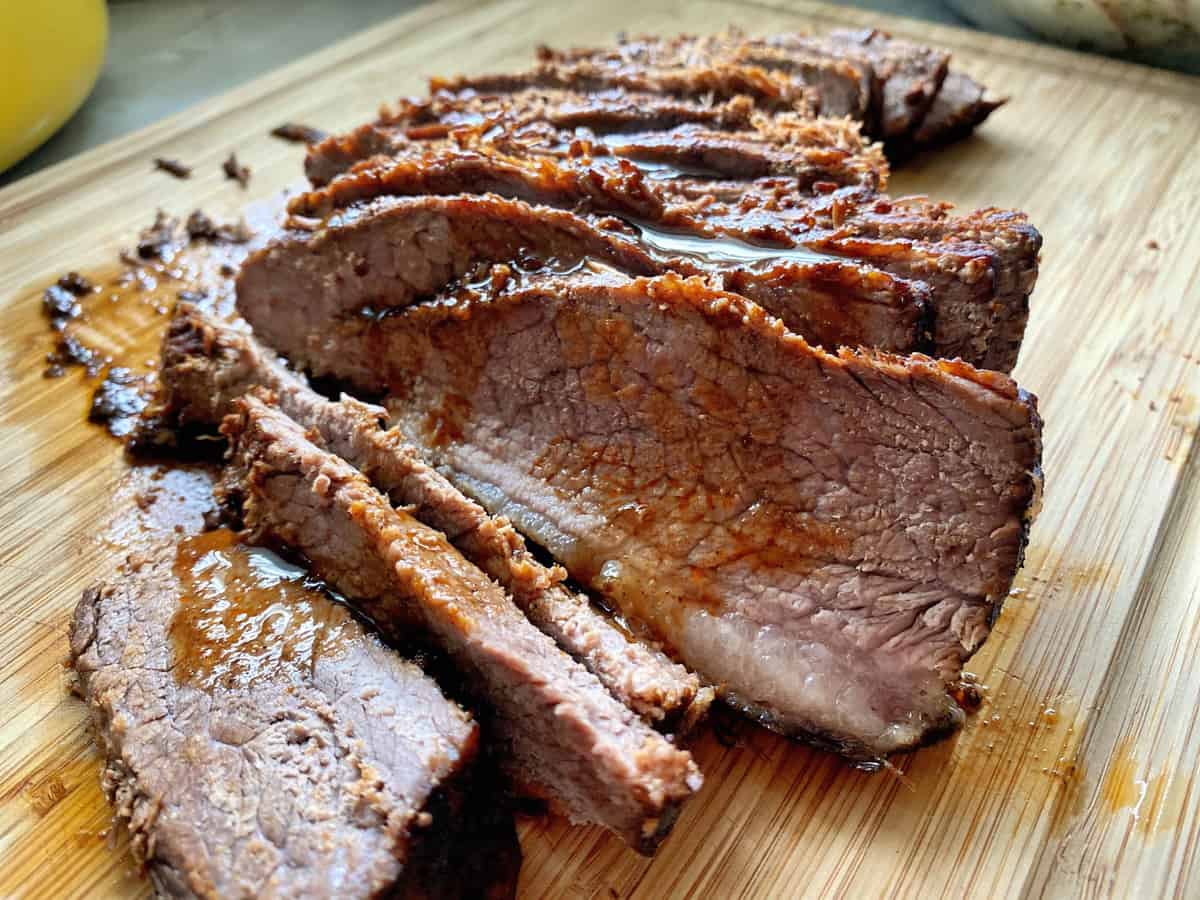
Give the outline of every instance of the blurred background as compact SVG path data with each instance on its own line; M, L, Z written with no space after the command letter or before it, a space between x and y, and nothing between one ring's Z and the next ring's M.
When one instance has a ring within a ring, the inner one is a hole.
M0 53L16 71L21 49L36 58L54 60L58 109L50 118L18 109L21 97L7 88L8 100L0 95L0 140L4 140L5 112L12 121L34 119L39 132L25 132L25 144L38 143L69 115L66 123L34 151L0 175L0 187L99 144L132 131L420 4L422 0L116 0L108 2L108 49L104 57L102 38L76 32L101 30L104 10L100 0L36 0L29 4L0 0L0 17L17 15L18 27L0 21ZM1104 0L1104 7L1137 7L1129 33L1118 32L1098 0L854 0L847 5L1038 40L1050 38L1200 75L1200 53L1196 53L1197 22L1188 21L1188 14L1200 18L1200 3L1172 0ZM22 38L21 27L44 36L38 47ZM5 76L0 58L0 80L10 85L19 74ZM73 60L80 72L69 73L61 58ZM90 95L86 92L98 68L100 74ZM49 27L37 17L61 19ZM447 60L447 71L457 68L453 60Z

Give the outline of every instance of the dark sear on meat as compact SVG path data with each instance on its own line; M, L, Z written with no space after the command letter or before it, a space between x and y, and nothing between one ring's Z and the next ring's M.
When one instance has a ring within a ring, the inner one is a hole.
M414 628L424 630L468 678L468 687L489 709L496 748L509 778L575 822L604 825L641 852L651 854L669 831L683 803L703 782L690 754L674 746L611 696L595 677L528 621L506 592L460 554L442 534L394 507L350 464L313 444L299 425L255 395L240 398L221 429L231 441L231 462L225 482L252 534L282 543L307 557L316 573L349 599L387 633L402 635Z
M408 507L417 519L447 535L452 544L509 592L530 620L591 671L618 698L654 726L668 732L684 731L705 714L712 689L701 689L697 678L655 649L627 635L585 598L562 585L563 570L539 565L507 520L493 517L451 485L396 433L379 427L385 411L345 397L334 403L316 393L243 330L208 317L184 304L177 311L163 343L158 407L149 413L151 441L198 428L214 431L237 398L256 386L272 390L282 411L302 426L319 434L324 446L357 467L398 506Z
M325 898L380 895L462 897L512 896L516 838L510 815L506 825L484 807L504 808L484 783L471 784L471 767L478 752L478 726L419 669L388 649L298 571L267 552L241 546L230 531L217 531L165 542L129 563L113 583L84 592L71 624L69 651L81 694L92 708L98 744L105 759L104 786L160 896ZM473 884L460 884L455 872L459 842L495 855L496 866ZM455 816L474 790L484 794L478 831L469 809Z
M951 696L963 662L981 645L1019 567L1026 526L1039 490L1040 426L1033 400L1003 375L978 371L963 363L845 351L835 357L809 346L752 303L691 278L635 279L592 264L570 273L517 276L394 311L385 317L309 320L301 332L276 326L296 320L290 309L242 308L255 327L298 364L373 394L388 393L398 425L462 490L546 547L569 572L633 620L648 625L687 665L721 688L727 698L783 732L815 736L864 761L912 747L959 725L963 714Z

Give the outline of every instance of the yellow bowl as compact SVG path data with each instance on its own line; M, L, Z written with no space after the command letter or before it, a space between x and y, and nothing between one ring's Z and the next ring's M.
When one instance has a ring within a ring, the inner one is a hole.
M0 0L0 173L42 144L78 109L93 88L104 59L108 30L107 10L102 0Z

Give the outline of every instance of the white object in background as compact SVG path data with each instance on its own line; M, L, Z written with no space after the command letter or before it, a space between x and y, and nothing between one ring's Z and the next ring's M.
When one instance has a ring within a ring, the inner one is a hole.
M1108 51L1168 49L1200 54L1200 0L947 0L961 16L984 27L995 26L1005 17L1015 20L1051 40L1072 45Z

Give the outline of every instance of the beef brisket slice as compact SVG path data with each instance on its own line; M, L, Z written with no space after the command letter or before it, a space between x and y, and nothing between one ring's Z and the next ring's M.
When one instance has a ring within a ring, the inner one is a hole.
M540 71L603 73L608 79L637 77L641 73L676 73L676 82L690 74L712 70L739 71L784 85L771 93L749 94L769 109L777 104L779 96L800 97L812 112L827 116L850 116L861 120L869 113L870 70L815 46L810 53L794 44L785 52L764 42L749 39L736 30L723 34L707 36L680 35L671 37L641 36L621 39L613 46L557 50L542 46L537 53ZM703 93L687 90L684 95Z
M664 95L694 102L725 102L740 97L749 97L757 107L769 113L786 112L813 116L819 109L819 98L810 88L786 76L757 67L742 65L733 60L699 61L691 65L679 65L675 59L664 60L662 64L637 62L628 64L606 60L583 59L567 61L543 59L534 68L519 72L430 80L430 92L505 94L531 89L555 89L587 94L615 91Z
M480 694L494 715L495 732L511 777L546 799L575 822L605 825L639 851L651 853L670 828L682 802L701 786L701 777L689 754L676 748L615 700L592 674L560 650L549 637L533 627L502 589L460 555L443 535L393 507L349 464L312 444L295 422L251 395L240 400L223 427L233 444L230 477L251 530L303 552L319 575L351 599L385 630L397 623L418 620Z
M671 732L685 730L703 716L713 692L662 652L627 635L583 596L562 585L563 570L546 568L535 560L506 519L493 517L423 461L418 452L394 430L384 431L378 426L384 411L344 397L332 403L311 389L242 329L214 320L183 304L178 308L164 339L160 374L161 404L154 416L175 430L199 426L215 429L238 397L258 386L274 392L281 410L320 439L325 446L357 467L398 506L407 506L418 520L446 534L455 547L509 592L532 622L592 672L621 701L659 729Z
M656 171L664 178L679 170L714 177L791 176L802 189L818 181L882 187L889 171L878 145L865 141L856 122L756 113L745 96L714 104L614 91L588 96L569 91L530 89L511 94L481 95L472 90L459 95L441 91L427 101L404 101L377 121L311 147L305 167L314 185L323 185L368 157L409 155L440 146L462 147L482 142L506 151L552 156L586 153L638 159L660 165Z
M343 315L380 314L435 295L452 283L479 280L479 263L495 260L517 269L539 267L567 270L588 259L637 275L676 271L689 275L705 274L755 300L815 343L831 347L863 344L901 351L923 348L928 341L928 291L924 286L856 263L801 250L797 260L735 240L697 239L645 225L635 228L611 219L484 195L382 197L333 214L313 229L293 228L247 261L238 275L238 307L269 345L291 341L279 332L305 333L312 323ZM405 168L405 189L437 182L436 166ZM462 161L501 180L516 169L497 172L482 157ZM622 195L627 208L638 206L640 177L635 171L631 189ZM456 164L445 169L447 178L459 178L464 172ZM508 191L519 195L527 192L520 181Z
M737 274L726 286L754 299L812 342L828 347L861 345L902 352L920 350L1005 372L1015 364L1028 313L1028 298L1036 280L1041 237L1020 212L988 209L952 217L948 206L918 198L893 199L864 188L848 187L810 194L798 192L788 178L767 178L733 182L683 177L659 180L628 171L628 163L586 158L524 158L481 148L467 151L445 149L419 157L358 168L321 189L295 198L290 207L297 215L324 217L339 209L348 217L364 202L385 196L492 192L535 204L617 216L639 224L642 244L663 265L688 276L702 270ZM649 241L646 226L676 235L750 244L756 255L732 259L721 243L692 241L686 250ZM772 268L793 258L824 266L788 271L782 287L771 289ZM932 345L923 345L913 332L915 310L926 307L932 319ZM880 315L891 316L892 324L881 329ZM863 271L880 275L867 285ZM246 271L253 271L261 257L252 258ZM856 321L867 314L870 325Z
M1005 377L958 363L844 351L837 357L812 348L742 297L715 291L697 279L635 279L588 268L573 274L509 284L502 292L414 306L382 319L326 323L327 341L283 347L301 364L373 391L390 391L399 425L466 492L543 545L578 579L673 647L681 660L781 731L823 735L850 754L866 759L913 746L959 722L962 715L946 690L984 639L1019 565L1028 518L1039 486L1040 426L1033 400Z
M279 563L235 544L226 530L188 538L126 568L119 581L85 592L70 627L71 660L83 695L93 712L98 744L106 761L105 788L161 895L185 897L372 897L386 893L404 879L405 861L423 840L447 841L452 833L443 816L424 824L434 793L454 792L477 748L477 727L426 675L383 645L337 604L296 580L278 581Z
M1003 104L1004 100L991 97L983 86L963 73L951 73L947 78L928 113L911 136L911 143L914 148L932 147L951 142L969 134L996 109Z

